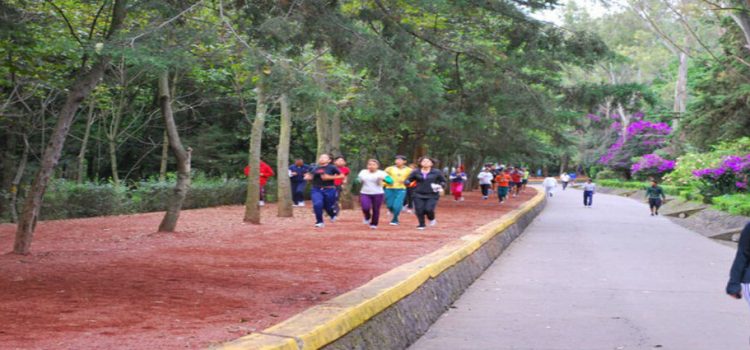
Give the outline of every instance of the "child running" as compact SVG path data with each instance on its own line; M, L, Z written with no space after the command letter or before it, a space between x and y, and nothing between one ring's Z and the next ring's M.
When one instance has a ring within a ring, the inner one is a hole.
M347 166L346 159L342 156L337 156L334 160L334 164L338 169L343 176L334 180L334 185L336 189L336 195L334 209L337 214L339 213L340 209L340 198L342 190L343 185L347 183L347 180L351 170Z
M262 160L260 160L260 178L259 176L260 191L259 206L265 206L265 186L267 183L269 178L275 175L273 169L266 163ZM250 173L250 167L249 165L245 167L244 172L246 177L249 177Z
M414 188L414 204L416 213L419 223L417 230L423 230L426 228L425 223L425 215L430 221L430 226L435 226L437 222L435 215L435 209L440 196L446 183L446 180L442 172L433 168L435 163L430 157L422 157L419 161L420 168L412 172L406 180L406 184L416 183L417 184Z
M315 228L324 228L323 213L324 211L330 216L331 222L335 222L337 213L334 208L336 204L336 188L333 180L342 179L346 176L341 173L338 168L331 163L332 159L329 154L321 154L318 160L317 166L313 168L305 175L305 179L312 182L311 196L316 220Z
M487 200L489 197L489 192L492 185L493 175L491 171L490 167L485 166L481 172L476 176L479 181L480 186L483 200Z
M508 194L510 185L511 177L508 170L504 169L495 177L495 181L497 186L497 193L499 201L502 204L505 200Z
M450 189L455 201L463 201L464 199L462 193L465 181L467 180L467 176L464 171L464 167L461 165L453 172L449 176L451 184Z
M363 169L358 175L358 179L362 183L362 187L360 191L360 201L362 210L364 217L364 223L370 226L371 229L376 229L379 223L380 209L384 200L384 194L383 183L392 184L393 180L386 172L379 169L380 165L379 161L370 158L367 162L367 169Z
M392 218L389 224L394 226L399 225L399 216L404 206L407 194L407 189L404 182L412 172L412 169L406 166L407 158L402 155L397 155L395 158L395 165L389 167L385 169L385 173L393 180L390 184L386 183L385 188L385 198L386 206L391 214Z
M304 193L306 185L307 184L303 176L310 171L310 167L305 164L303 160L298 158L299 159L295 159L295 163L289 167L289 174L291 183L292 191L292 195L294 206L300 207L304 207Z

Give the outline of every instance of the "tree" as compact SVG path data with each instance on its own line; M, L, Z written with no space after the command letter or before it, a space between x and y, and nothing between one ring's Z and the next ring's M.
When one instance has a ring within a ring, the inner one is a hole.
M278 217L293 217L292 197L290 197L291 191L291 184L289 176L286 175L288 171L289 161L290 135L291 134L292 120L289 96L283 92L279 98L280 110L280 127L279 140L277 152L277 164L278 184L277 188L278 208Z

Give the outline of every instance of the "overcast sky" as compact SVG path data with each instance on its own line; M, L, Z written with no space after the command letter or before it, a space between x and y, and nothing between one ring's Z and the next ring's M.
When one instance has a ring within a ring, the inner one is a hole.
M561 5L555 9L542 11L531 14L532 17L545 21L552 22L559 25L562 24L562 16L568 0L560 0ZM595 0L574 0L578 5L587 9L587 11L593 18L597 18L610 11L614 11L613 9L609 9L602 5L601 1ZM609 1L611 4L617 1Z

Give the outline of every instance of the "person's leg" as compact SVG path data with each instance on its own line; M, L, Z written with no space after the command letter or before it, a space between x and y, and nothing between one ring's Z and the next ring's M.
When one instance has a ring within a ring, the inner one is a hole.
M371 214L372 206L373 204L371 195L364 194L360 194L360 200L361 208L364 218L366 221L370 221L372 217Z
M750 284L744 283L742 285L742 291L743 297L750 307Z
M590 206L592 205L593 199L593 192L589 192L588 195L588 197L587 206L591 207Z
M260 186L260 190L259 199L261 203L265 201L265 186Z
M333 219L338 215L337 204L337 190L333 188L327 188L323 189L325 210L331 219Z
M407 208L410 209L414 209L414 190L410 188L411 189L407 189L406 202Z
M426 201L425 208L425 213L427 217L430 221L434 221L436 217L435 213L436 207L438 200L438 198L430 198Z
M304 201L304 192L306 184L305 182L296 182L298 183L294 183L294 189L293 187L294 195L294 202L297 204L302 204Z
M659 210L662 204L662 200L660 199L656 199L655 204L655 215L659 215Z
M656 206L655 199L651 198L649 198L649 205L650 211L652 216L655 215L655 208Z
M325 202L324 195L322 189L315 188L313 187L311 191L311 197L313 206L313 210L315 214L316 220L316 224L323 224L323 213Z
M458 187L459 183L453 182L451 182L450 187L451 194L454 198L454 200L459 200L460 196L460 191L459 193Z
M426 199L418 197L414 197L413 200L414 207L419 224L419 227L424 227L425 225L425 213Z
M384 190L384 199L386 207L390 212L393 212L393 207L395 204L393 193L393 189L387 188L385 189Z
M384 198L384 194L377 194L375 195L371 195L372 211L371 226L377 226L379 222L380 210L383 204Z
M406 190L402 189L393 189L393 207L392 211L393 217L391 221L393 223L398 223L400 214L403 208L402 204L404 202L406 195Z

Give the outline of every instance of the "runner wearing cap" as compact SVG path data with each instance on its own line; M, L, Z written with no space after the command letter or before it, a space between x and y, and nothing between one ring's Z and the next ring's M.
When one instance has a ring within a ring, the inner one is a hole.
M391 214L392 216L390 223L390 225L399 225L399 216L404 206L404 203L407 192L407 188L404 182L408 178L412 171L412 169L406 166L407 158L402 155L397 155L395 158L395 165L387 167L384 172L394 181L391 184L385 183L385 198L386 206Z

